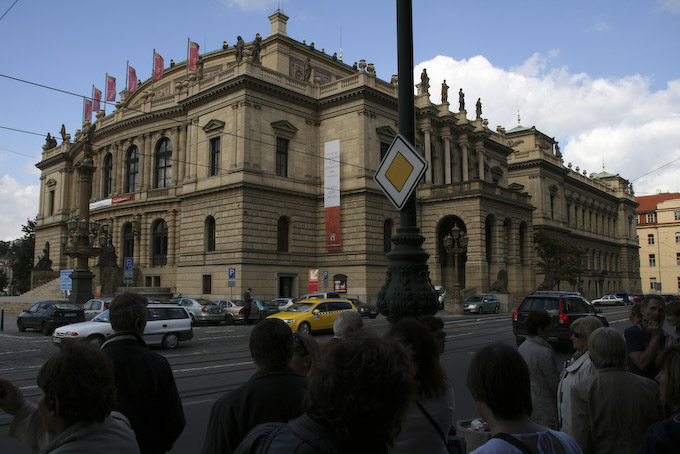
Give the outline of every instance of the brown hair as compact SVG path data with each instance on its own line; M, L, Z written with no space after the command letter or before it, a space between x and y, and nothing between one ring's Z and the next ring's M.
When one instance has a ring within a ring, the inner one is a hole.
M667 375L666 386L666 394L665 398L667 403L677 407L680 406L680 346L676 345L665 348L659 355L656 360L656 364L659 369L664 371Z

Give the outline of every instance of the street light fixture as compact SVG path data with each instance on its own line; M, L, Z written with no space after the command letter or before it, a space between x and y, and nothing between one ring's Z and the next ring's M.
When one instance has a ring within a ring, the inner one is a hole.
M453 281L453 285L451 301L455 306L457 309L461 303L460 286L458 268L458 259L460 254L466 252L469 239L467 236L465 231L461 230L457 223L455 224L443 239L443 244L445 249L448 254L453 254L454 272Z

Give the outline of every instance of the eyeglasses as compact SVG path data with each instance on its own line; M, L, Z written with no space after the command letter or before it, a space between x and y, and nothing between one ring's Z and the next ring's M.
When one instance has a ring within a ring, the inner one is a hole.
M579 339L585 339L586 336L585 335L580 333L572 332L572 336Z

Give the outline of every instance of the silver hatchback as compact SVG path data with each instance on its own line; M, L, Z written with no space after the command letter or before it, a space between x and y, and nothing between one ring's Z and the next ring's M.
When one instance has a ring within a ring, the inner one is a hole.
M209 323L220 324L224 319L224 315L220 306L215 304L213 301L201 298L190 298L180 297L173 300L174 304L179 304L187 310L194 324L203 323Z
M487 294L477 294L469 297L464 301L463 306L464 313L474 313L481 314L486 312L493 313L498 313L500 308L500 300L495 295Z

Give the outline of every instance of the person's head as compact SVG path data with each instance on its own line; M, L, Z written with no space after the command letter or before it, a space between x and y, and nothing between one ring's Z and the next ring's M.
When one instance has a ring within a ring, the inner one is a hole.
M360 314L358 312L350 311L346 311L339 314L335 319L333 327L334 335L338 337L343 338L362 329L364 324Z
M656 379L659 383L660 400L675 407L680 407L680 346L676 345L665 348L657 357L656 364L659 370Z
M498 342L489 344L480 350L473 358L468 370L467 385L479 410L481 403L490 410L496 420L518 421L529 417L533 410L530 388L530 374L527 364L517 350L508 344Z
M294 343L294 349L292 358L290 362L290 366L293 370L301 375L308 375L312 367L321 357L321 353L317 342L311 335L303 333L292 332Z
M530 311L527 317L526 322L527 335L532 336L539 336L547 339L552 318L549 313L542 311Z
M666 321L672 326L676 327L680 325L680 301L676 300L668 302L665 307Z
M57 435L72 425L81 421L94 421L101 422L110 414L115 402L115 387L113 369L109 358L98 348L86 342L63 343L59 352L48 359L42 367L37 376L37 383L43 394L38 405L46 430L50 433Z
M396 322L389 330L389 335L393 337L408 349L416 369L416 375L417 393L428 398L436 396L444 392L447 386L444 372L439 362L439 351L431 332L422 322L412 317L405 317Z
M660 295L646 295L642 302L642 316L644 322L655 321L660 324L663 324L665 313L665 301Z
M371 332L364 332L336 344L311 372L308 390L304 400L304 407L310 417L330 428L345 452L371 453L384 451L386 445L390 446L394 437L400 429L401 417L411 399L413 386L413 365L405 348L389 336L381 337Z
M131 292L124 292L113 299L109 306L109 315L112 327L117 332L134 331L142 336L147 320L147 299L143 296L139 294Z
M586 317L581 317L573 322L570 328L572 335L571 337L574 348L579 352L583 352L588 350L587 342L590 334L603 325L597 317L588 316Z
M446 336L446 332L444 330L444 324L443 320L439 317L434 316L430 314L419 317L419 318L431 331L438 348L440 355L444 353L445 349Z
M624 366L626 355L626 347L623 335L614 329L607 327L603 327L595 330L590 336L588 340L588 348L590 356L594 366L599 369L603 368L614 367L620 368Z
M289 365L293 355L294 345L291 329L285 322L279 319L271 319L267 318L257 323L251 332L249 342L250 352L257 369L263 369L273 367L279 367Z
M629 314L629 320L632 322L637 324L641 319L642 321L642 307L641 303L637 302L631 306Z

